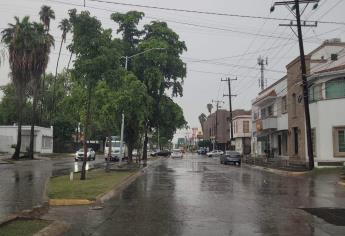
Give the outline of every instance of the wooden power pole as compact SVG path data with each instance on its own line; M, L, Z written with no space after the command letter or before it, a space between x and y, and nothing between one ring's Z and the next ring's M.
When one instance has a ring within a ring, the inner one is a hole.
M230 79L228 76L225 80L221 79L221 81L227 81L228 83L228 94L223 94L223 97L229 97L229 114L230 132L230 149L233 150L233 148L232 143L234 134L233 129L233 123L232 106L232 97L234 97L238 95L233 95L231 89L231 81L237 80L237 78L233 79Z
M313 151L311 130L310 117L309 104L307 75L305 58L303 41L302 30L301 16L304 12L306 8L309 4L314 3L314 10L317 6L319 0L292 0L294 1L289 1L275 2L271 8L271 12L274 11L274 6L278 5L282 5L287 7L292 14L296 17L296 22L292 21L288 24L280 24L280 26L286 26L290 27L298 38L299 43L300 57L302 79L303 93L304 108L306 125L307 141L307 145L309 165L309 169L312 170L314 167L314 160ZM316 27L318 22L311 22L303 21L303 27ZM300 3L305 5L301 14L300 7ZM297 26L297 33L293 30L293 26Z

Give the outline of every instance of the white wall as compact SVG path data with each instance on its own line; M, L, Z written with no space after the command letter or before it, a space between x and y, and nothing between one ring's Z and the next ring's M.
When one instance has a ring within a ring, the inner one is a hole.
M340 99L322 100L317 102L311 103L310 106L311 128L316 128L316 155L315 162L320 160L325 161L345 161L345 158L334 157L333 152L333 126L345 126L345 97Z
M234 138L241 137L251 137L252 128L252 124L251 115L248 115L244 116L239 116L234 118L233 120ZM248 121L249 123L249 131L248 133L244 133L243 130L243 121ZM235 128L236 126L237 123L237 129Z
M0 126L0 152L12 152L13 150L11 147L12 144L16 144L17 140L17 126ZM52 153L53 151L53 145L51 142L51 147L49 148L43 148L42 150L42 145L43 137L49 137L52 143L53 132L53 127L49 128L35 126L35 140L34 144L35 146L34 148L35 152L46 153ZM30 126L22 126L22 144L21 151L25 151L26 146L28 146L29 138Z
M311 74L315 73L315 72L345 64L345 48L344 44L343 46L337 45L338 46L331 45L333 46L329 45L324 47L318 51L314 53L311 57L312 60L319 60L323 56L326 61L328 62L324 63L311 63ZM338 54L338 60L336 61L331 61L331 54Z

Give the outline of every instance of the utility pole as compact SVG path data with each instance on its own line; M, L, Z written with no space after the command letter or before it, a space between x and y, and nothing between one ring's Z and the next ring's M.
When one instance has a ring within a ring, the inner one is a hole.
M310 117L309 107L308 86L307 75L305 58L303 41L302 30L301 16L304 12L306 8L310 3L314 3L313 9L317 8L319 0L295 0L291 1L276 2L271 8L271 12L274 11L274 5L282 5L286 6L289 10L296 18L296 22L292 21L288 24L280 24L280 26L286 26L290 27L298 38L299 43L300 57L302 79L303 93L304 109L306 122L307 144L308 156L309 164L309 168L311 171L314 167L314 160L313 151L311 130ZM317 27L317 21L311 23L303 20L303 27ZM306 4L303 9L300 13L300 4ZM297 25L297 35L292 27Z
M214 146L213 144L215 150L215 146L216 146L218 150L217 140L218 130L218 109L220 108L219 103L224 103L223 101L219 100L211 100L213 101L211 102L216 104L216 122L215 133L215 137Z
M233 95L231 91L231 81L233 81L237 80L237 76L235 79L230 79L228 76L225 80L221 79L221 81L227 81L228 83L228 94L223 94L223 97L229 97L229 113L230 131L230 149L233 150L233 146L232 143L234 134L233 131L233 124L232 107L232 97L234 97L238 95Z
M267 82L264 77L265 64L266 65L268 65L268 60L266 56L266 60L264 59L260 56L259 57L257 60L259 67L260 65L261 76L259 82L259 88L260 86L261 90L264 90L265 86L266 83L267 85Z

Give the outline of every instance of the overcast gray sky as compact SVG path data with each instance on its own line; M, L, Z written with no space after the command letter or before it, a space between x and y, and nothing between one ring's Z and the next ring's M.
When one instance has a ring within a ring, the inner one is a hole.
M167 21L170 27L177 32L186 43L188 50L183 56L183 60L187 63L188 72L184 85L184 96L175 100L183 107L185 116L191 127L199 127L198 116L202 112L207 113L206 104L212 100L223 99L223 93L227 93L227 84L219 80L228 76L234 79L237 75L238 80L233 82L233 93L238 95L233 101L234 108L250 109L251 101L259 91L258 80L260 73L257 63L258 56L268 57L268 65L265 74L269 85L281 78L286 70L284 66L298 55L298 45L296 37L288 27L279 27L278 23L289 23L275 20L252 19L236 17L177 12L92 2L86 0L86 8L102 22L104 28L111 28L115 31L117 26L109 18L111 11L125 12L131 10L137 10L145 12L146 16L142 23L144 24L156 19ZM160 7L184 9L234 14L260 16L292 19L291 15L285 7L277 7L273 14L268 13L273 0L214 0L210 1L202 0L108 0L108 1L148 5ZM33 19L38 20L38 13L41 5L45 4L51 6L55 12L57 19L51 23L51 32L56 40L56 46L51 57L47 72L55 71L59 42L61 33L57 27L59 21L67 16L67 11L71 8L84 9L84 7L74 6L70 4L82 5L84 0L0 0L0 28L6 27L8 23L13 22L13 17L28 15ZM310 5L304 14L302 19L345 22L345 0L321 0L317 10L313 10ZM335 38L345 39L345 25L329 24L319 24L317 28L304 28L305 48L307 53L318 46L326 39ZM0 68L0 86L9 83L8 66L5 62ZM63 48L60 70L67 64L69 54L67 50ZM227 97L225 100L224 108L228 107ZM89 7L102 8L97 10ZM71 39L70 34L67 39Z

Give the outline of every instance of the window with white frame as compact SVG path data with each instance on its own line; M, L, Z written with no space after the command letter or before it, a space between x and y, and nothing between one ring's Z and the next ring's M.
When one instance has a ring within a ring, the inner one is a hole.
M243 121L243 133L249 133L249 121Z
M337 157L345 157L345 126L341 126L343 127L334 127L333 130L333 144L334 156Z

